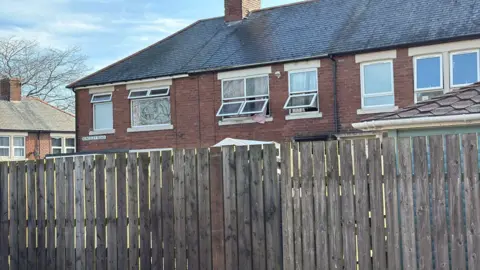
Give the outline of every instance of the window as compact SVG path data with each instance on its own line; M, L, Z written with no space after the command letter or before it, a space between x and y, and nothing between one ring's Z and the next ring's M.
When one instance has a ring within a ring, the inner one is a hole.
M4 157L2 158L8 157L6 158L10 157L10 137L8 136L1 136L0 139L0 157Z
M109 130L113 129L113 115L112 98L112 94L93 94L92 97L91 102L93 105L93 114L94 130Z
M170 124L171 120L170 113L170 103L169 88L160 88L162 89L141 90L131 91L129 94L129 99L131 99L131 117L132 127L152 126Z
M469 51L450 53L450 75L451 87L459 87L468 85L480 81L479 50Z
M365 63L361 65L361 77L362 99L362 108L370 108L390 106L394 106L394 94L393 71L393 62L391 61L386 61L371 63Z
M61 154L63 149L63 145L62 138L52 138L52 154Z
M76 148L75 145L75 138L65 138L65 153L75 153Z
M14 157L17 158L25 158L25 137L14 136L13 139L13 147Z
M222 105L216 115L220 117L239 116L246 116L263 113L267 114L268 109L269 89L269 80L268 76L259 76L255 77L251 77L239 79L223 80L222 83Z
M295 71L289 72L289 97L284 105L284 109L289 109L290 113L294 113L310 111L318 111L318 79L317 70L316 69L312 70L300 71Z
M414 69L415 91L415 101L417 102L424 101L436 96L443 94L443 76L442 55L428 55L414 58Z

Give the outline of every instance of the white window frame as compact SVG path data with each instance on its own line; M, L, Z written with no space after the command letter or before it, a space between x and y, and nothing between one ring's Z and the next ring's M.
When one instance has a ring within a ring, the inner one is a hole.
M262 75L257 75L241 77L231 78L221 80L221 92L222 104L216 115L218 117L238 116L241 117L247 115L242 113L246 103L249 102L248 98L262 98L268 101L264 104L262 112L266 109L270 101L270 78L268 74L260 74ZM246 84L247 79L256 78L261 78L266 76L267 80L267 93L263 95L259 95L247 96L246 90L247 88L247 82ZM244 80L243 84L244 88L242 97L224 98L224 82L229 81L234 81L237 80ZM221 110L225 104L229 103L243 103L240 109L237 113L231 114L224 114L220 115ZM250 114L256 114L254 113L247 113ZM258 101L260 100L255 100Z
M75 137L64 137L64 147L65 151L64 151L66 154L68 149L73 149L74 153L76 152L76 141ZM72 146L67 146L66 142L67 140L68 139L73 139L74 144L73 148Z
M171 110L170 113L170 119L169 123L162 124L144 125L133 125L133 102L136 100L150 100L163 99L167 99L170 104L170 88L171 87L168 86L164 87L159 87L148 89L140 89L130 90L128 97L129 100L130 98L130 114L131 118L130 120L131 124L131 128L158 127L170 126L172 121L171 116ZM145 96L135 97L131 97L132 93L139 92L144 92L147 91L147 95ZM153 91L160 90L163 89L167 89L167 92L164 94L160 94L152 95L151 92ZM170 105L170 111L171 109L171 103Z
M414 99L415 103L419 102L417 99L417 94L420 93L426 93L437 92L441 91L444 92L444 71L443 54L427 54L429 55L414 56L413 60L414 66ZM438 87L421 88L417 88L417 60L429 58L435 58L437 57L441 58L440 59L440 86Z
M366 109L385 108L394 107L395 105L395 92L394 77L394 73L393 60L381 60L383 61L365 62L360 64L360 68L361 90L361 103L362 109ZM391 74L392 88L391 92L380 93L374 94L365 94L364 77L364 70L365 66L376 64L381 64L383 63L388 63L390 64ZM367 98L372 97L391 96L389 95L393 95L393 104L380 105L366 106L364 104L364 99Z
M53 152L54 149L58 149L62 150L60 152L61 154L65 154L67 153L67 149L73 149L75 153L76 151L76 140L74 136L66 136L58 135L54 135L50 137L51 139L51 154L55 154ZM53 146L52 141L54 139L60 139L62 144L61 146ZM72 147L67 145L66 143L67 139L73 139L74 143L74 146Z
M64 144L63 137L58 137L54 136L56 137L51 137L51 153L54 154L54 149L60 149L60 153L64 153ZM54 139L60 139L61 143L61 146L54 146L52 140Z
M113 111L112 113L112 126L111 128L101 129L96 129L95 116L95 110L96 104L108 103L112 103L112 110L113 110L112 93L98 93L96 94L92 94L91 101L91 102L93 106L93 130L96 131L109 131L113 129ZM109 100L101 101L94 101L94 98L97 96L105 96L108 95L110 96Z
M480 81L480 49L475 49L471 50L466 50L450 52L449 56L450 60L450 88L457 88L467 86L471 84L461 84L455 85L453 82L453 57L456 55L471 53L476 53L477 55L477 82Z
M13 159L25 159L26 157L26 141L25 136L23 136L13 135L11 138L10 142L11 142L12 150L11 157L12 155ZM14 142L16 138L21 138L23 141L23 146L16 146L15 147ZM15 150L17 149L23 149L24 156L16 156L15 154Z
M288 72L288 82L289 96L284 106L284 110L289 110L289 114L298 114L296 113L292 113L291 111L292 109L303 108L308 108L312 107L316 100L317 102L317 111L319 111L318 89L319 88L318 75L318 68L313 68L309 69L303 69L293 70ZM300 92L292 92L291 89L291 75L293 74L300 73L311 72L314 71L316 75L315 77L317 80L317 89L315 90L308 90ZM311 103L307 106L293 106L289 107L287 106L293 95L294 96L304 96L311 95L314 94L314 96Z
M8 146L0 146L1 149L8 149L8 156L0 156L0 158L10 158L11 156L11 136L5 135L0 135L0 137L4 137L8 138Z

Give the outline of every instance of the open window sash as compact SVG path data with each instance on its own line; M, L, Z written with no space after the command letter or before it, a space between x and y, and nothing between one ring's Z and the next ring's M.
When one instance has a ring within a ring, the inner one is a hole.
M289 97L286 102L283 108L287 110L291 109L308 108L315 107L315 102L317 99L318 94L316 93L310 93L312 94L291 95Z

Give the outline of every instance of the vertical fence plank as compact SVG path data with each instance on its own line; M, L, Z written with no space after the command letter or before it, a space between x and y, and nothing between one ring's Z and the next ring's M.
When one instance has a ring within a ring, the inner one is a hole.
M432 237L435 244L434 249L435 247L434 253L436 269L449 269L448 239L447 230L445 186L444 163L445 162L444 158L443 139L441 135L438 136L433 136L429 137L430 155L431 160L432 184L433 188L432 209L433 210L432 221L433 226Z
M240 146L236 148L235 156L236 166L236 190L238 217L238 243L239 265L239 269L243 269L247 270L252 269L252 249L251 230L250 223L251 225L250 204L250 174L248 160L248 148L245 146Z
M128 225L127 220L127 189L126 185L127 180L126 177L127 161L125 153L118 153L116 162L117 180L117 220L118 224L117 233L117 256L118 266L125 267L128 265L127 232Z
M264 207L262 172L261 165L262 167L262 150L260 145L255 145L250 147L250 162L251 184L250 188L251 200L252 237L253 249L253 269L257 270L257 269L261 270L266 269L266 241L265 230Z
M449 190L448 194L449 196L449 208L450 230L451 255L452 263L452 269L466 269L466 264L465 245L464 241L465 237L465 233L463 220L462 193L461 195L462 185L461 181L460 146L458 135L446 135L447 161L447 175Z
M37 213L36 204L36 199L35 192L36 188L35 181L36 183L35 170L36 170L34 161L27 161L27 188L28 192L27 196L28 202L28 250L27 258L28 256L27 269L36 269L37 265L36 242L37 241L36 234L36 211Z
M56 240L55 229L55 202L56 196L55 186L55 168L54 159L47 159L46 162L46 181L47 203L47 250L46 269L55 269L56 267L55 238Z
M237 237L237 220L236 197L236 180L235 176L236 172L234 150L233 145L228 147L222 147L223 157L223 168L224 190L224 200L225 244L225 263L227 268L233 270L238 269L238 260Z
M301 175L301 180L302 194L301 198L302 218L302 235L303 241L302 245L303 251L303 269L314 269L315 267L314 229L313 225L314 221L313 212L313 183L312 178L313 174L312 161L312 151L311 142L301 142L300 145Z
M86 238L85 261L85 269L95 269L94 266L95 236L95 229L94 196L95 196L94 189L94 177L93 175L94 171L93 156L90 155L85 157L85 197L86 229Z
M385 198L387 218L387 242L388 264L388 269L401 269L400 256L400 236L398 204L397 181L395 139L393 138L385 138L383 141L383 146L384 170ZM359 244L359 251L361 248ZM362 169L359 166L358 169Z
M65 201L65 246L65 269L75 269L75 244L74 223L75 215L74 217L75 202L74 198L75 192L75 182L73 172L73 158L68 156L65 160L65 192L66 196Z
M466 226L468 258L468 269L474 269L480 265L480 189L478 181L478 175L479 171L478 166L478 143L476 134L466 134L462 136L464 168L464 186L466 210Z
M85 269L85 249L84 251L85 243L85 230L84 207L85 192L84 185L84 170L83 157L78 155L75 159L75 215L76 219L75 230L76 236L75 247L75 269Z
M373 269L382 270L386 268L385 245L385 236L384 227L385 229L384 216L383 191L380 141L377 139L370 139L368 142L368 161L369 175L368 180L370 188L371 223L371 227L373 256Z
M115 154L106 154L106 182L107 204L107 269L112 270L116 270L118 266L117 261L116 237L117 233L116 210L116 199L115 158Z
M65 163L65 159L61 158L55 158L55 172L56 194L56 201L55 205L56 213L56 230L57 236L56 241L57 245L56 252L56 269L65 269L66 263L65 259L66 253L65 230L66 202L65 204L66 196Z
M223 184L222 157L221 148L212 148L210 154L210 190L211 216L212 238L212 269L225 269L224 231L223 216Z
M184 155L183 150L175 150L174 153L174 204L175 224L174 222L175 230L175 241L176 269L186 269L187 265L186 256L185 216L185 185L184 162Z
M293 209L294 217L293 221L294 231L294 251L295 269L303 269L303 262L302 229L302 220L301 197L300 198L301 190L300 168L299 163L299 146L297 142L292 143L292 147L293 181L294 194L293 199Z
M9 230L8 204L8 168L8 162L1 162L0 165L0 269L8 269L9 261L8 263L9 251L9 235L8 228Z
M139 153L139 188L140 210L140 266L142 270L147 270L151 269L151 260L150 237L150 221L149 198L149 158L148 153Z
M344 140L340 142L341 177L342 197L342 212L343 234L344 255L345 269L356 269L356 252L355 229L355 216L354 193L353 173L352 152L352 142L348 140Z
M97 245L95 254L96 262L96 269L99 270L103 269L107 269L106 262L107 257L106 250L106 223L105 225L106 217L106 202L105 183L106 185L105 176L105 160L103 155L99 155L95 157L95 183L96 193L95 191L96 199L96 245Z
M293 212L292 189L291 164L291 154L290 143L283 143L280 150L281 156L281 188L282 210L282 221L283 253L283 265L284 269L294 269L294 255L293 232Z
M199 270L199 255L198 250L199 246L198 229L198 203L197 192L196 157L194 149L185 150L185 163L184 168L185 173L186 217L186 231L188 251L188 270Z
M174 209L173 204L174 200L173 191L173 183L172 160L172 155L171 151L163 151L162 154L162 207L164 246L164 270L174 269L174 260L175 262L174 253Z
M341 216L341 208L339 192L339 183L337 145L337 141L328 141L326 147L327 168L328 188L328 194L329 216L328 222L329 224L329 231L330 269L343 269L343 256Z
M328 237L328 219L327 204L326 189L327 189L325 173L325 142L313 142L313 157L314 179L314 209L315 222L316 262L316 269L329 269Z
M401 222L402 242L403 264L405 269L412 269L416 268L416 253L415 230L414 220L413 201L413 192L412 169L412 159L410 138L398 138L399 168L400 182L399 187Z
M355 207L358 231L357 239L358 245L358 253L359 269L372 269L372 265L370 253L371 248L370 235L369 206L368 179L367 181L367 164L365 140L354 140L354 157L355 179Z
M138 233L138 196L137 155L136 153L129 153L128 156L128 217L129 225L128 223L129 241L129 269L139 269Z
M152 269L157 270L163 269L162 246L162 231L161 200L161 174L160 169L161 163L160 156L160 152L151 152L150 156L150 170L151 174L150 183L150 202L151 208L150 215L152 230Z
M198 149L197 158L197 169L198 187L199 221L199 230L200 244L199 248L200 270L209 270L213 269L212 264L212 251L211 228L210 196L209 160L209 154L208 149L204 148Z
M44 160L37 160L36 165L36 175L37 179L36 183L36 192L37 214L37 224L38 228L37 233L38 233L37 240L38 238L37 251L37 269L42 270L47 269L46 264L46 239L45 230L46 226L45 197L45 165Z
M10 269L13 270L19 269L19 259L18 240L19 242L18 235L18 207L17 198L18 194L17 192L18 188L17 181L18 183L17 174L17 166L16 162L9 162L10 178L9 186L10 188L10 239L9 237L10 245Z
M17 168L17 190L18 222L18 240L19 248L18 246L19 253L18 262L20 270L27 269L27 259L26 233L27 223L26 219L27 215L26 208L26 189L25 166L25 161L19 161Z
M433 269L432 260L431 242L430 219L430 189L426 156L427 152L426 145L426 137L414 137L413 142L414 170L414 179L416 190L416 210L417 222L418 248L418 257L419 269Z
M267 253L267 269L281 269L282 265L281 242L281 214L280 189L278 179L277 150L274 144L264 145L264 162L265 210ZM313 230L313 205L311 188L310 184L310 198L309 198L311 213L311 220L312 226L309 230L312 239L314 239ZM313 262L312 266L314 266L314 249L313 240L312 243L311 261ZM312 183L312 172L310 169L309 173L310 177L309 181ZM309 147L310 155L311 160L311 147Z

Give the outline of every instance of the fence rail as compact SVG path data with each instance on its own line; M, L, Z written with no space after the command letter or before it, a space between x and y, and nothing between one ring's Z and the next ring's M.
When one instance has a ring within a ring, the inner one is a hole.
M274 145L181 150L133 154L119 154L0 163L0 269L303 269L480 269L480 197L477 136L473 133L460 136L456 135L375 140L283 143L279 156Z

